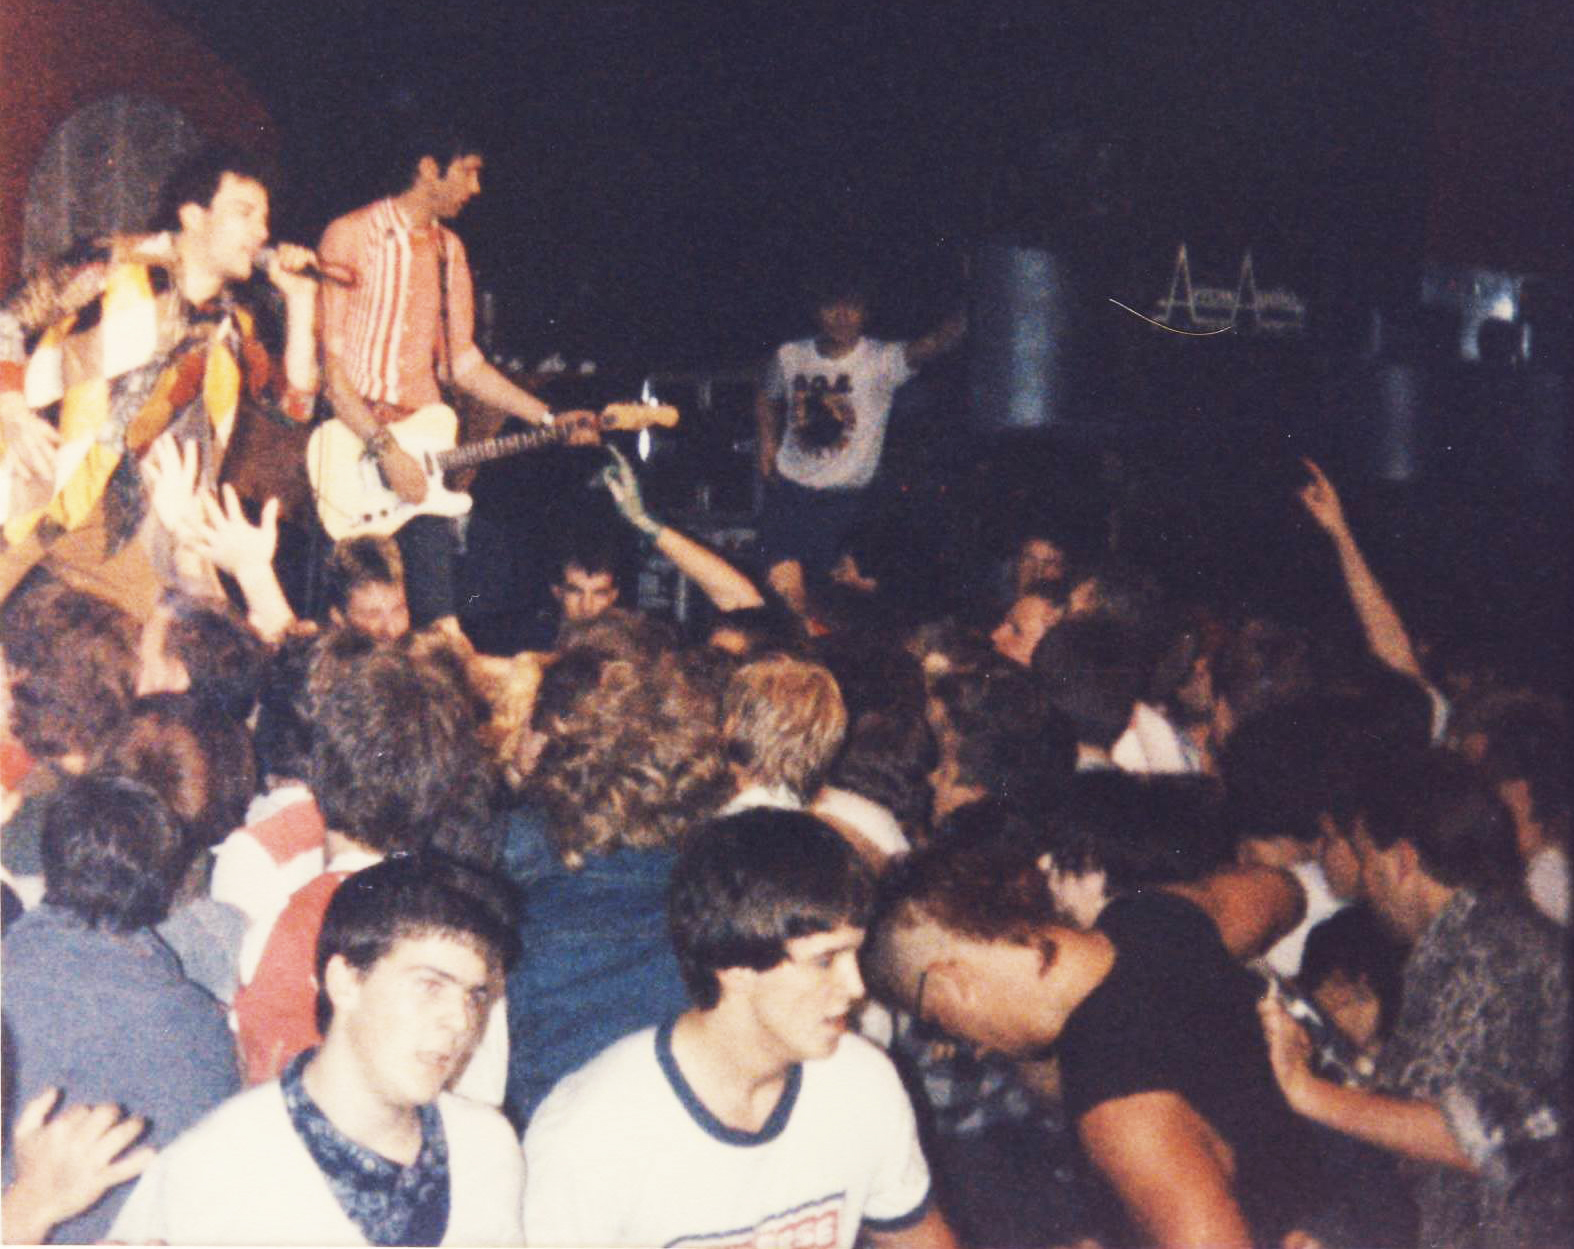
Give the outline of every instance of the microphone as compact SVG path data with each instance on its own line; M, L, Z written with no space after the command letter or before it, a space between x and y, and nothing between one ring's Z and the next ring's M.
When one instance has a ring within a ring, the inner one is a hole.
M354 288L358 283L358 275L355 270L345 266L322 260L313 253L304 264L286 271L305 273L336 285ZM273 263L277 253L275 246L267 245L258 250L254 258L254 264L265 269Z

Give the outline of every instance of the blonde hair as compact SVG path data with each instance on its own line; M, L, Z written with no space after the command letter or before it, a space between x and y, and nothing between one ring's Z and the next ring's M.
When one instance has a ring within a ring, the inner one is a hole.
M729 681L722 698L722 732L729 760L743 770L751 782L768 787L785 787L801 798L811 797L842 744L847 729L847 713L839 687L829 670L821 665L778 654L756 660L739 669Z

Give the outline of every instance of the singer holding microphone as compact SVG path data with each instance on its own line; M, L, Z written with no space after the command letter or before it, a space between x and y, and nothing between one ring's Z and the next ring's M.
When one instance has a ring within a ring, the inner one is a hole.
M155 236L118 237L85 246L30 273L0 308L0 424L11 488L0 537L0 603L35 565L146 620L164 587L180 585L171 541L154 517L139 464L161 437L196 449L200 485L218 481L243 395L275 407L296 423L309 419L317 386L315 258L308 249L283 243L267 252L266 276L283 298L285 326L282 361L273 361L257 337L255 317L235 288L250 278L268 237L269 196L263 168L253 156L233 148L207 147L181 165L166 183Z

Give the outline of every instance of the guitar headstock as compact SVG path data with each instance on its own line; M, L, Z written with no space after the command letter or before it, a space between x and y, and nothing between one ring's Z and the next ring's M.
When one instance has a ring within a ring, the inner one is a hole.
M663 404L625 403L614 403L606 406L601 413L601 428L606 431L638 431L654 426L673 428L679 422L679 411L675 406Z

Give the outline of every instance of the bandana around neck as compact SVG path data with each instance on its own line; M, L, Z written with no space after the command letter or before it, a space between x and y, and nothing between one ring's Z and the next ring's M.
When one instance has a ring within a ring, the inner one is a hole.
M441 1115L434 1103L419 1107L422 1143L416 1162L403 1167L349 1139L333 1125L303 1087L302 1072L316 1051L311 1049L293 1060L281 1077L281 1087L290 1121L327 1181L341 1208L373 1245L439 1245L447 1228L450 1200L448 1153Z

